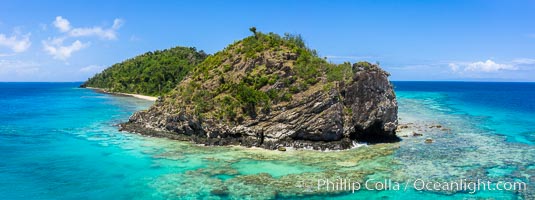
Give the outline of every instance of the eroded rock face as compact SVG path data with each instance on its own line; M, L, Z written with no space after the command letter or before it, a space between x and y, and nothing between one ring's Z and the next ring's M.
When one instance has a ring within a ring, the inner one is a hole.
M346 132L352 139L362 140L372 142L392 141L396 140L395 133L397 126L397 101L392 86L387 78L389 74L377 67L373 67L368 70L359 70L355 75L351 84L345 88L345 99L344 104L352 110L350 120L347 124Z
M273 105L272 111L266 114L262 114L254 118L248 118L233 124L210 118L200 119L193 114L180 111L169 104L159 101L147 111L141 111L133 114L128 122L121 125L123 130L149 135L168 137L174 139L187 140L208 145L232 145L255 146L270 149L276 149L280 146L300 148L327 149L333 150L352 148L353 141L368 142L388 142L398 140L395 134L397 123L397 102L393 88L388 79L388 73L373 64L371 67L357 69L351 82L337 82L335 86L327 90L320 90L283 104ZM284 69L283 64L268 60L269 64Z

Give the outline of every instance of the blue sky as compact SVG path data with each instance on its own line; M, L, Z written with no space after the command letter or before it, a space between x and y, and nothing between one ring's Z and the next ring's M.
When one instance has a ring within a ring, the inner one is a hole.
M490 0L472 1L355 1L233 1L125 1L2 1L0 8L0 81L82 81L112 64L145 52L177 46L193 46L210 53L216 52L232 42L250 35L248 28L255 25L262 32L288 33L301 34L311 48L317 49L320 55L336 63L365 60L378 63L392 74L391 80L516 81L535 81L535 1L494 1Z

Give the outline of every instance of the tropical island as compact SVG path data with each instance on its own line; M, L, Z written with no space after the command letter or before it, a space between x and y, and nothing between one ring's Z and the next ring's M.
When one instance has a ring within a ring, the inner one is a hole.
M175 47L159 51L149 52L113 65L84 82L81 87L89 87L100 88L113 93L127 93L151 96L159 96L167 93L173 89L187 74L193 67L203 61L208 55L202 51L198 51L194 48L182 47Z
M0 13L0 200L155 199L208 199L212 200L261 199L409 199L535 199L535 34L535 26L525 26L535 19L535 1L291 1L162 1L156 2L86 1L3 1Z
M398 141L395 132L397 125L397 104L393 88L388 79L389 74L375 64L365 62L333 64L318 56L317 51L307 47L300 35L267 33L257 32L253 26L250 30L253 34L228 46L223 50L209 56L193 47L177 47L166 50L147 53L114 65L91 78L80 87L102 88L109 92L128 93L161 96L150 109L134 113L128 122L121 124L121 130L153 136L165 137L208 145L234 145L251 146L283 150L287 147L327 150L349 149L357 142L372 143Z

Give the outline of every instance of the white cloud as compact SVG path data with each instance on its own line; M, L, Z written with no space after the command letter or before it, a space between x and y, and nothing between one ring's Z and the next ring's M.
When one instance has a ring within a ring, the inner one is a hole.
M115 19L112 26L109 28L104 28L99 26L89 27L72 27L69 21L61 16L57 16L53 24L60 32L64 32L70 37L86 37L95 36L104 39L109 40L113 40L117 39L117 35L118 35L117 31L125 22L121 19Z
M113 29L117 30L118 29L124 24L124 20L116 18L114 21L112 28Z
M131 35L130 40L131 41L139 41L142 39L140 38L139 37L135 35Z
M515 59L512 61L514 64L523 65L530 65L535 64L535 59L527 58L517 58L519 59Z
M91 28L76 28L69 32L69 35L73 37L92 36L96 36L101 38L104 39L112 40L117 39L117 34L115 30L116 29L103 29L100 27L95 27Z
M457 72L461 70L465 71L480 72L494 72L506 70L516 70L519 68L512 64L503 64L497 63L489 59L483 62L484 61L471 62L453 63L449 63L449 67L453 72Z
M8 53L9 54L0 53L0 57L8 57L13 56L16 54Z
M88 44L90 43L83 43L78 40L74 41L72 44L68 45L63 45L64 38L55 38L53 39L48 39L47 41L43 41L43 46L45 51L56 59L65 60L70 57L73 53L82 49L90 45Z
M53 21L53 25L57 28L62 32L66 32L70 30L71 30L70 22L66 19L65 19L61 16L57 16L54 22Z
M30 37L30 33L23 35L18 34L17 32L9 37L3 34L0 34L0 46L4 46L9 48L13 51L18 53L26 51L31 45Z
M489 72L493 72L503 70L515 70L518 68L514 66L507 64L498 64L491 60L488 60L484 62L480 61L468 64L466 68L465 67L465 71L476 71Z
M79 69L80 72L85 73L95 73L103 69L104 68L103 66L95 65L90 65Z
M454 72L457 72L459 69L459 65L454 63L450 63L449 65L450 69Z
M70 57L73 53L89 46L90 42L83 42L79 40L75 40L69 45L64 45L64 41L70 38L83 37L90 37L92 36L107 40L113 40L117 39L118 35L117 30L123 25L124 21L120 19L115 19L112 26L109 28L105 28L97 26L91 27L73 27L68 19L64 18L58 15L52 23L63 35L45 40L42 41L44 51L51 55L56 59L65 60Z
M359 60L364 60L376 58L378 57L370 56L346 56L330 55L326 55L328 56L323 56L327 58L327 59L334 60L344 60L348 61L348 60L352 61Z
M0 60L0 74L15 74L20 76L23 75L30 75L39 72L39 64L30 61L10 60Z

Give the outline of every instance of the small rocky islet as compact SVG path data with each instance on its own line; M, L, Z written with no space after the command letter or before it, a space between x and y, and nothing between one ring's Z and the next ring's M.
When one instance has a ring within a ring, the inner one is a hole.
M178 65L176 70L187 71L175 79L176 87L162 94L155 104L147 110L134 113L126 123L121 124L121 130L154 136L190 141L207 145L237 145L281 150L287 147L323 150L341 150L353 147L355 142L363 142L374 143L400 141L395 133L397 126L397 103L393 87L388 79L389 74L375 64L365 62L333 64L318 56L316 51L308 48L300 36L286 34L282 36L272 33L265 34L252 29L253 35L230 45L223 50L208 56L190 47L174 55L184 60L184 66ZM124 71L135 67L125 68L125 64L117 64L88 80L82 87L105 87L107 91L128 92L144 91L138 85L151 85L150 88L161 88L159 79L138 79L144 74L135 73L129 77ZM163 50L154 53L142 55L145 60L151 60L152 55L161 59ZM157 69L154 65L165 65L166 59L151 61L151 67ZM145 66L134 58L124 62L135 62L134 66ZM125 75L119 79L113 74ZM154 89L145 93L154 94ZM136 91L128 91L133 87ZM170 73L166 70L160 73ZM131 84L137 81L145 81Z

